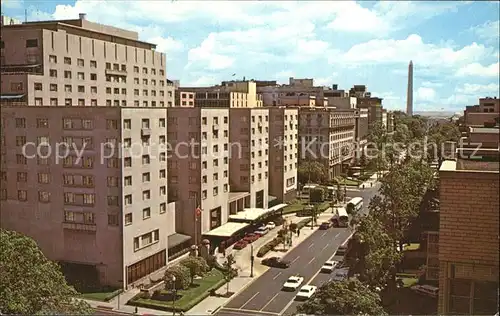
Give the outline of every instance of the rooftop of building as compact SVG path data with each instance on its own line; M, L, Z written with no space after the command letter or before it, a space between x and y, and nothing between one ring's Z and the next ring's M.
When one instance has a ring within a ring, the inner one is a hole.
M114 41L110 38L106 39L101 36L104 35L119 39L125 40L126 44L133 45L134 42L141 44L141 48L156 49L156 44L146 42L139 40L139 36L137 32L119 28L113 26L96 23L87 20L86 15L87 14L81 13L78 19L52 20L42 21L32 21L22 22L21 24L3 25L2 27L6 30L12 29L33 28L37 28L53 30L58 30L60 29L65 30L70 33L74 32L81 36L83 31L85 36L103 40Z
M465 172L486 173L499 173L500 169L500 161L492 161L477 159L457 159L456 161L452 160L447 160L443 162L439 171L443 172L450 171L461 171Z

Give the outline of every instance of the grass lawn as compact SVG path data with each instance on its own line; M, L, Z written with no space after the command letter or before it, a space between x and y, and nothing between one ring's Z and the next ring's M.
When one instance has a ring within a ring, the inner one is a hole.
M93 292L81 293L81 298L98 301L102 301L103 302L108 301L116 295L113 295L116 290L110 289L105 289L107 290Z
M306 203L293 203L295 204L290 204L283 208L283 214L296 213L294 212L300 211L305 207Z
M225 283L223 273L217 269L213 269L201 279L194 281L195 286L185 290L181 290L177 291L177 297L179 297L175 302L175 309L178 310L186 311L190 309L195 305L208 296L211 289L218 288ZM137 306L155 308L166 310L170 309L174 306L172 301L155 300L151 299L140 298L133 301L140 304ZM166 294L169 293L165 291Z

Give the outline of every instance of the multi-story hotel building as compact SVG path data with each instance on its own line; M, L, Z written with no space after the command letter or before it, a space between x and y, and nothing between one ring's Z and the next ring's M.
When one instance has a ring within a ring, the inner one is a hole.
M343 170L343 164L349 162L353 158L354 146L356 110L339 110L328 108L301 108L299 111L299 137L300 143L301 159L321 159L328 169L328 177L331 179L341 174Z
M269 195L275 197L282 202L287 202L296 198L297 184L297 171L299 150L298 127L299 118L298 113L298 109L281 107L269 107L269 114L270 119L269 124Z
M174 85L166 79L165 55L154 50L155 45L139 41L137 33L87 21L84 14L77 20L34 22L2 26L1 50L2 152L2 228L16 230L34 238L50 259L85 267L91 271L84 275L95 273L95 280L106 285L127 286L166 265L171 250L190 237L176 234L174 204L168 204L168 198L166 150L161 149L167 138L167 114L165 108L172 105ZM46 159L38 157L29 158L23 155L22 147L30 142L36 144L49 143L53 154ZM54 157L57 144L62 142L77 146L70 156L58 160ZM116 144L115 156L107 157L111 144ZM85 143L83 157L78 160L78 154ZM118 147L124 147L119 155Z
M2 106L2 183L1 188L2 228L19 231L35 239L46 256L53 260L89 267L101 284L127 286L167 264L168 238L175 234L173 204L168 204L166 151L157 145L166 139L166 111L161 109L87 107L52 107ZM63 143L70 146L67 156L64 148ZM40 149L37 155L35 145ZM60 150L58 158L56 150Z
M195 208L182 210L178 215L177 222L177 230L193 237L200 241L199 236L227 222L229 213L228 208L228 201L230 192L229 165L230 159L229 120L229 109L219 108L174 108L168 109L168 130L167 139L171 149L168 161L169 187L169 201L182 201L193 200ZM202 211L196 227L194 217L196 207L199 207Z
M494 125L499 124L500 110L500 99L496 98L487 97L485 98L480 98L478 105L471 106L467 106L464 112L464 121L466 126L475 127L483 127L485 123Z
M30 106L110 106L161 107L172 106L174 98L174 86L167 83L166 72L166 58L164 54L154 50L156 45L139 41L137 33L87 21L85 15L81 14L79 19L56 21L31 22L20 24L6 25L2 27L0 48L2 80L1 89L4 101L23 102Z
M257 208L267 208L268 204L269 152L269 110L266 108L230 108L229 138L233 148L232 155L230 162L230 181L231 191L238 192L250 192L250 207ZM238 155L235 157L235 150L236 146L240 148Z

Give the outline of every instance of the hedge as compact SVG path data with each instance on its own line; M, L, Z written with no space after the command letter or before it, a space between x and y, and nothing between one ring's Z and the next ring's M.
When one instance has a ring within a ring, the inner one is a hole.
M115 297L121 294L122 292L123 294L123 289L118 289L109 294L104 298L104 301L107 302L114 298Z
M307 218L302 220L297 223L297 229L299 230L304 227L311 222L311 218Z
M283 239L280 237L276 237L264 245L259 249L257 253L257 257L262 257L278 245L283 242Z

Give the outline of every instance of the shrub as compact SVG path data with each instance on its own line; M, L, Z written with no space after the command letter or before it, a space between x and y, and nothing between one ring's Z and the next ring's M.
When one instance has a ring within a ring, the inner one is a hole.
M180 262L180 265L185 266L189 271L191 279L191 284L194 280L194 277L197 275L201 276L205 274L205 273L209 271L209 267L207 264L205 259L201 257L187 257Z
M275 247L281 243L282 243L283 239L280 237L276 237L264 245L259 249L257 253L257 257L262 257L270 251Z
M206 260L207 266L208 264L209 270L210 270L216 267L216 265L217 261L215 256L213 255L209 255Z
M172 276L175 276L176 281L175 282L175 289L184 289L188 288L191 282L191 278L189 269L183 265L177 265L168 268L165 272L164 276L165 284L166 289L170 289L173 288L172 280Z
M304 227L311 222L311 218L307 218L302 220L297 223L297 229L300 229Z
M310 190L310 201L314 203L319 203L324 201L325 197L325 191L323 187L317 187Z

